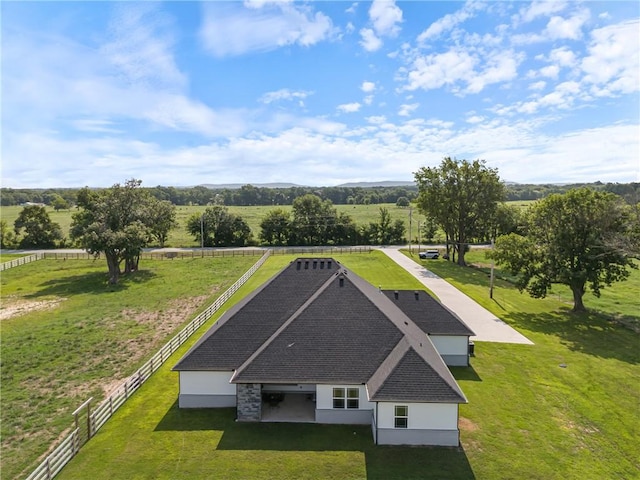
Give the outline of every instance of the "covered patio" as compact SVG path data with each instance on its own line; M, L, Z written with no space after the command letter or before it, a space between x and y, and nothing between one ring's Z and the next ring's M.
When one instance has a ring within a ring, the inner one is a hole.
M262 409L262 416L261 421L266 422L308 423L315 423L315 410L316 408L315 395L310 393L273 392L263 396Z

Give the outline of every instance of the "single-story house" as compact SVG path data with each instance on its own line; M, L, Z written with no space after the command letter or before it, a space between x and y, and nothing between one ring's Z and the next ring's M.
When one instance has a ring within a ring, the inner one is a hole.
M454 446L459 445L458 406L468 401L429 336L408 314L415 306L402 306L406 292L386 294L331 258L298 258L225 313L197 342L173 368L179 375L179 408L236 407L237 421L304 421L321 423L370 424L375 442L381 444L439 445ZM420 292L418 304L430 304L426 292Z

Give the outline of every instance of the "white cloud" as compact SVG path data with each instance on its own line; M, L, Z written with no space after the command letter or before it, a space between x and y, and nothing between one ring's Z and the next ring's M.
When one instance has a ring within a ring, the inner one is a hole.
M267 104L278 101L285 100L289 101L299 99L297 100L302 100L306 98L314 92L300 91L294 91L285 88L276 91L268 92L261 96L259 100L261 102Z
M173 55L174 37L171 31L171 22L167 16L158 11L156 7L149 3L125 4L114 4L114 13L109 25L110 41L101 48L101 53L121 72L133 83L146 83L152 86L182 87L186 85L186 77L179 71Z
M515 18L516 24L522 22L527 23L541 16L549 16L563 10L567 7L567 2L556 0L546 0L544 1L535 1L525 7L522 7L519 13Z
M150 11L144 8L129 10L127 6L116 5L114 19L110 24L125 25L125 29L112 27L105 47L86 47L67 38L31 32L27 34L5 36L3 48L3 113L11 115L13 128L37 129L60 128L59 121L84 131L111 130L103 133L121 133L128 122L140 122L146 129L182 131L210 137L243 133L247 127L246 112L238 110L214 110L199 100L185 94L187 78L177 69L167 34L162 30L158 39L155 35L157 24L162 15L146 15ZM148 59L127 51L127 31L131 36L131 41L140 52L153 53L158 57ZM125 23L120 22L123 15L128 19ZM98 123L87 123L93 117Z
M402 10L396 5L394 0L374 0L369 10L369 16L375 31L379 36L385 36L396 37L400 30L400 26L398 24L402 22Z
M528 88L531 90L543 90L546 86L546 82L544 81L540 81L530 84Z
M561 40L579 40L582 36L582 27L587 23L590 18L590 11L585 8L573 13L570 17L566 18L559 16L555 16L551 17L543 31L539 33L530 33L516 34L511 37L511 43L514 45L525 45L537 43Z
M399 109L398 114L400 116L410 116L412 112L416 110L419 106L418 102L413 104L402 104Z
M427 90L439 88L447 84L451 85L460 80L471 78L476 64L477 60L464 50L452 49L444 53L434 54L419 57L414 62L408 74L408 84L405 89L410 90L422 89Z
M511 51L501 51L488 56L484 60L484 69L471 77L468 81L468 85L466 91L470 93L478 93L484 89L487 85L509 81L517 77L517 68L523 57Z
M517 75L517 68L524 58L522 54L518 54L510 50L497 50L484 55L484 59L460 48L452 48L446 52L418 57L410 67L407 76L408 83L403 89L412 91L418 89L430 90L442 87L446 85L453 86L456 93L480 93L487 85L513 80ZM467 84L462 90L455 85L460 84ZM481 70L476 70L476 66L480 66Z
M252 52L263 52L290 45L310 46L331 38L336 32L329 17L320 12L314 12L310 7L296 6L289 3L277 3L241 10L234 3L208 2L204 4L203 23L200 32L200 37L206 50L216 57L234 56Z
M574 52L567 47L561 47L552 50L549 54L549 61L553 62L562 67L571 67L575 65L577 60Z
M361 36L360 44L366 51L371 52L379 50L383 44L382 37L396 37L400 30L399 22L402 23L402 11L396 5L394 0L374 0L369 10L369 15L370 23L372 28L362 28L359 32Z
M469 117L466 120L467 123L475 124L483 122L485 119L485 117L477 115L473 115Z
M475 15L475 11L482 7L480 3L469 1L463 6L463 8L454 13L446 15L433 23L416 38L419 43L423 43L429 40L434 39L446 32L451 30L458 25Z
M369 93L375 91L376 87L376 86L374 82L364 81L361 86L361 90L366 93Z
M640 27L640 21L636 20L625 22L597 29L591 32L591 39L588 49L588 55L583 58L581 64L581 69L586 74L584 78L585 83L591 84L595 95L607 96L616 94L637 92L640 88L640 45L638 41L638 31Z
M582 26L590 19L590 12L586 9L582 9L569 18L564 18L559 16L555 16L550 19L545 30L545 36L551 40L566 39L576 40L582 37Z
M363 102L367 105L371 105L373 101L374 96L372 95L368 95L364 97Z
M558 66L556 65L551 65L544 67L539 70L539 75L544 77L551 78L557 78L560 70Z
M337 109L340 110L345 113L353 113L359 111L361 107L361 104L357 102L356 102L351 103L338 105Z
M349 8L345 10L345 13L351 13L351 14L355 13L356 10L358 5L358 2L354 2L356 3L352 3L352 4Z
M382 115L380 116L371 116L366 118L367 121L372 124L381 124L386 122L386 117Z
M371 52L376 51L381 48L382 44L382 40L376 36L373 30L368 28L360 29L360 34L362 39L359 43L365 50Z

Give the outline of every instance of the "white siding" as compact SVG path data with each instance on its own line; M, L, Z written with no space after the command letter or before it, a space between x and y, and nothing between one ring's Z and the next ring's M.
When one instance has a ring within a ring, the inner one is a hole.
M190 371L180 371L180 394L185 395L236 395L236 385L229 382L234 372L212 372Z
M440 355L467 355L468 351L468 336L462 336L436 335L430 335L429 337Z
M394 429L395 405L404 405L408 406L408 429L441 430L457 430L458 416L458 404L412 403L399 403L379 402L377 424L380 429Z
M322 385L318 384L316 391L316 407L318 410L329 409L333 409L333 388L359 388L359 410L373 410L376 404L368 401L366 389L364 385Z
M276 392L309 393L315 393L316 389L316 386L312 384L263 384L262 391L265 392Z

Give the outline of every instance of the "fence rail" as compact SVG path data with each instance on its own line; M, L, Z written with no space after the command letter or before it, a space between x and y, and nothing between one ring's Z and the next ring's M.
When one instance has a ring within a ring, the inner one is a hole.
M0 271L2 271L21 265L45 258L43 253L38 253L22 257L0 264Z
M27 478L27 480L50 480L73 458L83 444L87 442L104 424L123 403L157 370L161 367L164 363L193 333L216 313L233 294L251 277L270 255L271 251L260 251L262 257L241 277L212 304L195 318L167 343L141 367L93 410L88 416L87 427L76 427L46 458ZM86 428L86 435L79 430ZM86 401L82 406L90 404Z
M142 252L140 256L141 260L145 259L150 260L160 260L211 257L262 256L268 250L265 248L244 248L240 249L203 249L180 251L148 252ZM278 255L297 254L315 254L368 253L374 249L370 246L340 246L322 247L277 247L268 249L274 254ZM62 260L71 259L90 259L100 258L85 252L44 252L41 258Z

